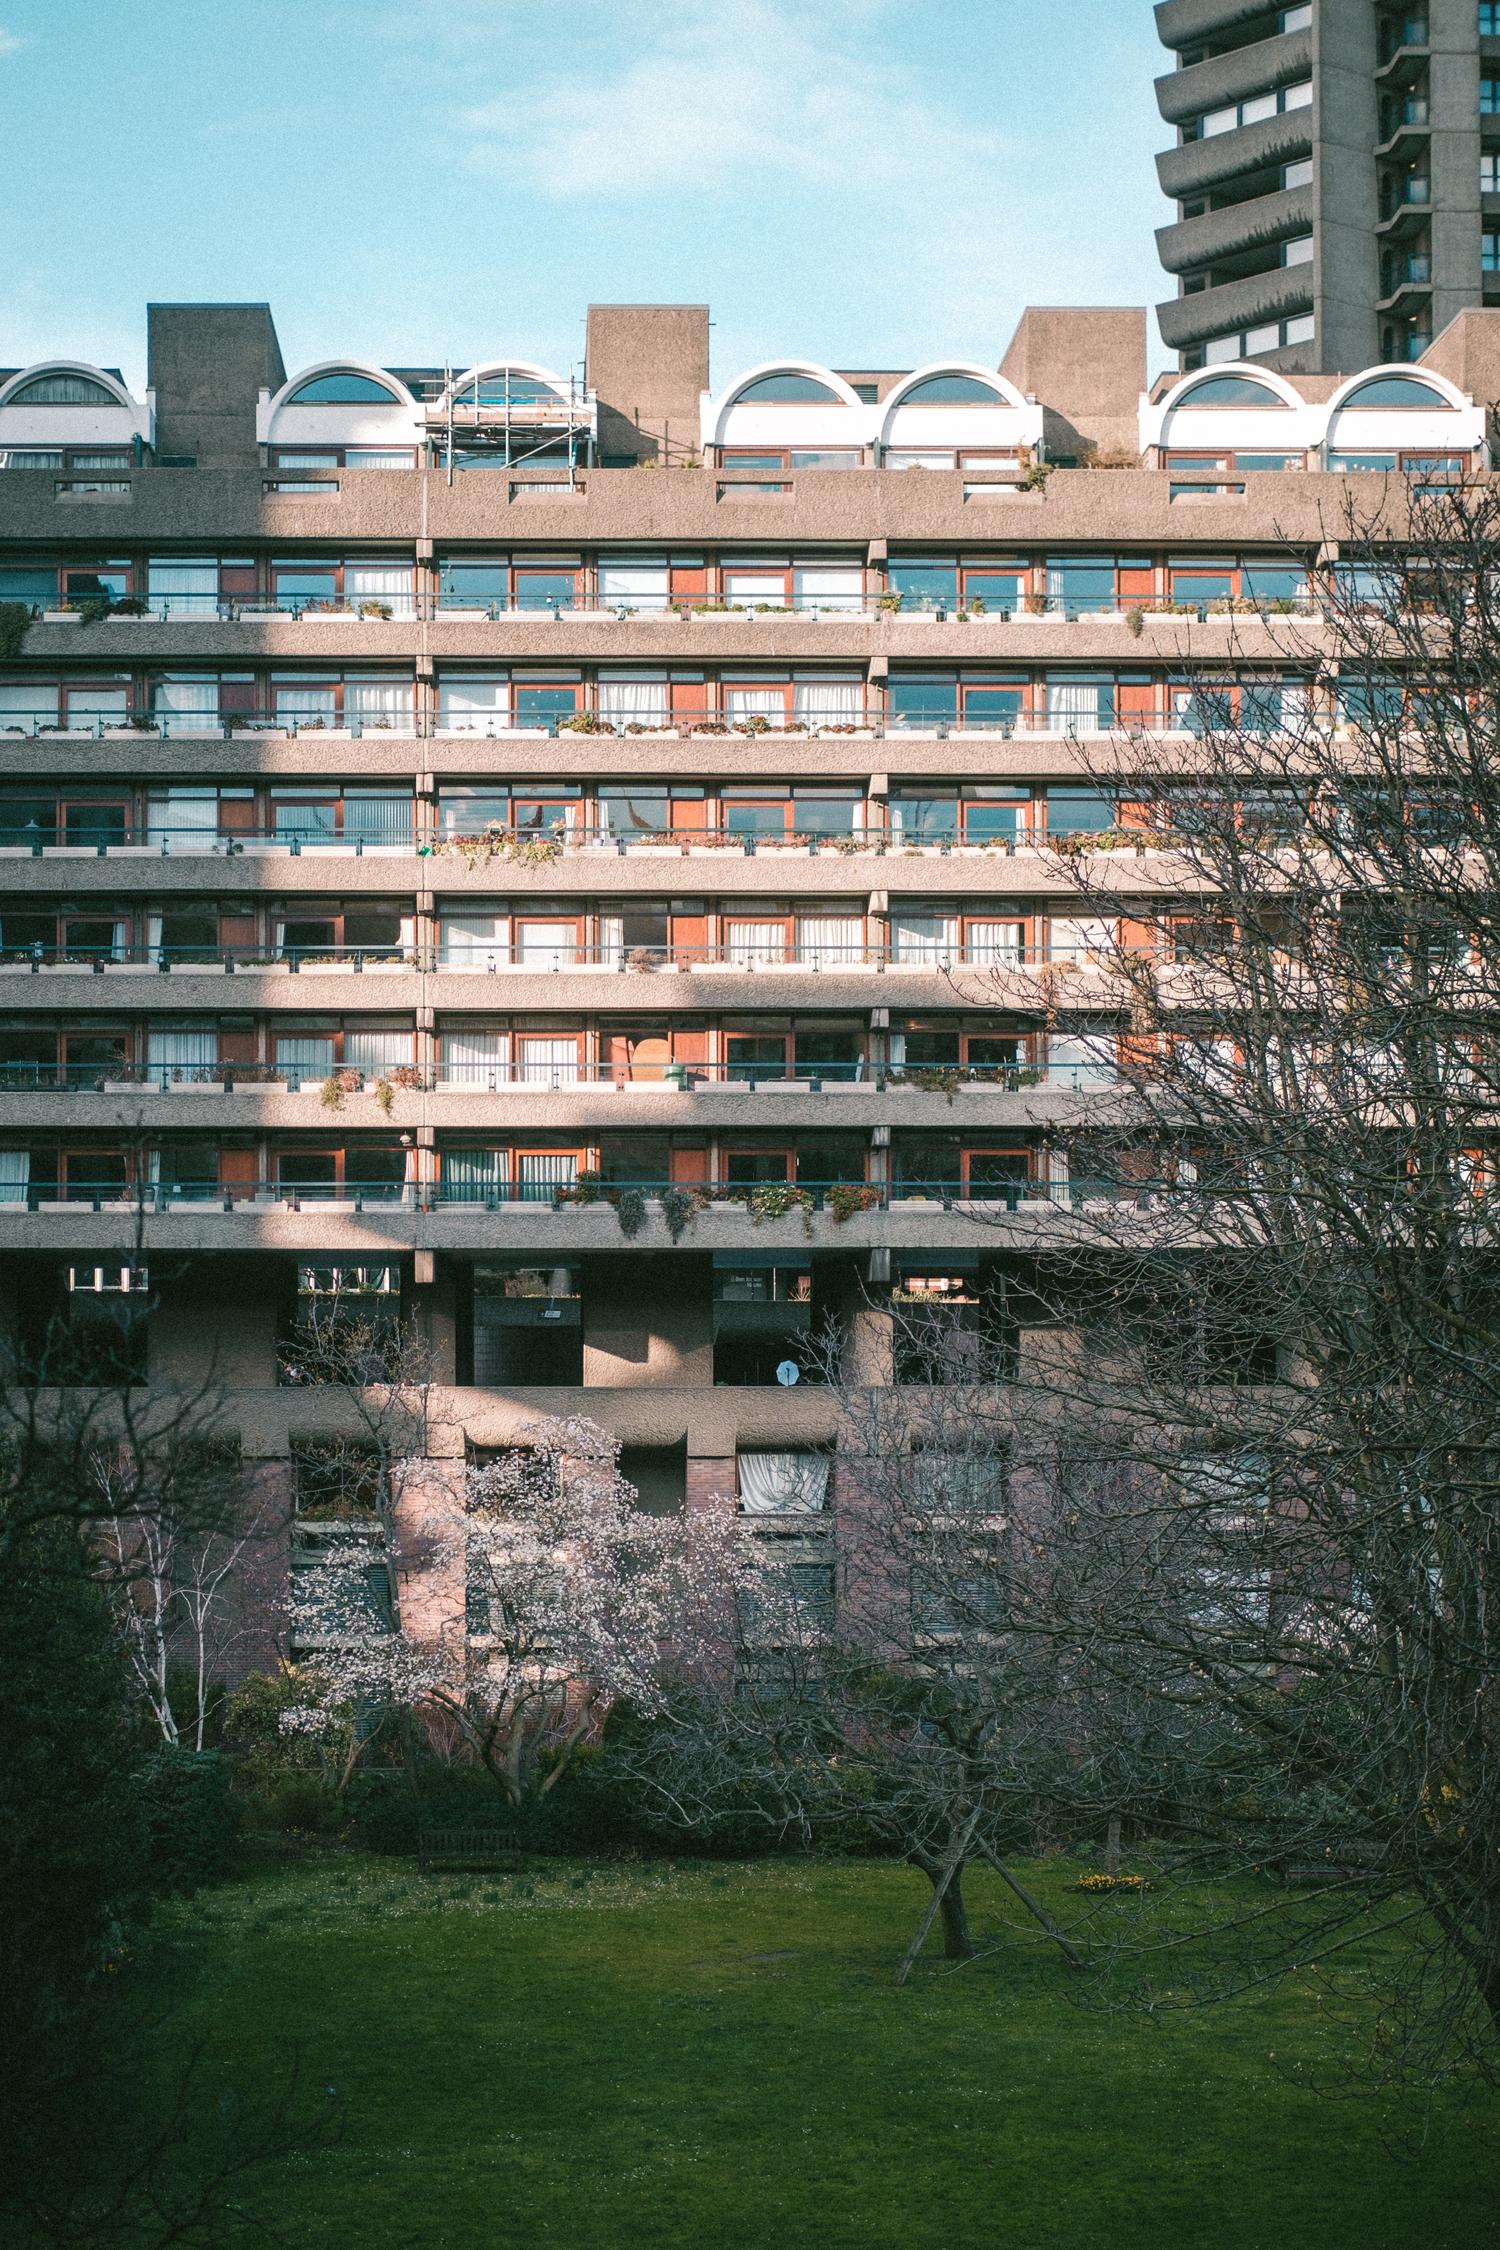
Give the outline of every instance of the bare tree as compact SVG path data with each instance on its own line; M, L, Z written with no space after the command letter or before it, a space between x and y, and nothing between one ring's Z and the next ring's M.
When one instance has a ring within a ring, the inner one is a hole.
M1131 1697L1197 1716L1210 1760L1182 1766L1168 1824L1184 1865L1321 1870L1324 1878L1287 1913L1223 1917L1225 1984L1338 1958L1356 1936L1399 1932L1382 1960L1385 2062L1437 2072L1459 2047L1492 2068L1500 2013L1500 1206L1496 1124L1500 1071L1500 569L1500 498L1488 487L1396 496L1378 521L1331 525L1339 552L1312 625L1285 620L1187 690L1188 750L1118 743L1097 776L1122 802L1114 847L1066 859L1081 897L1120 934L1099 977L1073 983L1070 1004L1120 1036L1123 1085L1099 1118L1080 1113L1057 1137L1072 1189L1052 1228L1041 1290L1063 1348L1036 1355L1011 1395L1050 1506L1075 1527L1074 1568L1054 1585L1053 1647L1078 1646Z

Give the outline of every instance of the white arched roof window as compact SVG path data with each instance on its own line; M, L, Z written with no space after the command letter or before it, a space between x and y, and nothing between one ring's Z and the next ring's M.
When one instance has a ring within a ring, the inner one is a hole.
M855 450L867 443L871 413L846 381L818 363L784 360L761 364L741 376L717 400L706 396L702 406L702 441L705 446L824 450Z
M1189 449L1300 452L1321 443L1324 409L1308 402L1283 374L1255 362L1223 363L1187 374L1158 401L1143 399L1140 413L1141 452L1160 446Z
M1468 453L1484 444L1484 410L1474 405L1452 382L1424 368L1395 363L1363 371L1343 384L1329 402L1326 439L1330 461L1360 459L1374 466L1399 465L1401 454L1410 452Z
M87 362L56 358L20 369L0 387L0 444L5 447L123 445L137 438L145 445L152 443L154 422L149 393L145 402L136 401L118 378Z
M1009 448L1038 443L1042 435L1042 408L1031 405L1005 377L974 362L931 363L907 376L882 402L879 436L882 447L906 449Z
M422 426L422 409L400 380L382 367L356 359L340 358L313 364L298 371L273 395L262 391L257 417L257 440L284 448L376 444L412 447L419 442Z
M433 413L446 413L450 395L458 408L479 406L503 410L508 403L512 408L539 409L574 406L576 394L569 378L534 362L513 359L482 363L454 377L450 394L444 394Z

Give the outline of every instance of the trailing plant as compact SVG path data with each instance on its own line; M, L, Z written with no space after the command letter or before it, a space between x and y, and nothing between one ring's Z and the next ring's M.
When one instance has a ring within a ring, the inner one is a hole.
M758 1225L769 1219L779 1219L797 1211L801 1213L805 1235L812 1236L812 1218L817 1203L811 1191L788 1182L769 1182L750 1189L748 1201L752 1224Z
M1137 639L1141 638L1144 630L1144 613L1138 609L1132 609L1126 612L1126 630L1132 637Z
M140 596L124 596L109 605L109 614L118 617L141 617L149 614L147 602Z
M886 614L900 613L904 597L899 592L887 592L878 596L875 605L878 612Z
M663 1220L671 1242L675 1245L699 1212L705 1207L707 1199L701 1190L669 1186L659 1192L658 1200Z
M19 602L2 602L0 606L0 662L14 661L19 658L31 618L30 606Z
M632 1240L640 1233L647 1220L647 1200L643 1189L631 1187L620 1190L611 1196L620 1230L625 1239Z
M558 722L558 730L590 735L613 735L616 731L613 725L597 713L586 711L578 711Z
M830 1187L825 1193L824 1201L836 1224L843 1224L856 1215L879 1207L880 1189L869 1185L841 1184Z
M86 627L102 621L109 616L111 604L107 598L92 598L81 601L78 605L78 613L81 626Z
M362 1084L361 1072L350 1069L341 1069L331 1072L321 1086L320 1101L323 1107L332 1111L341 1110L346 1095L359 1091Z
M360 603L358 613L362 618L388 620L393 616L392 604L378 600L367 600Z

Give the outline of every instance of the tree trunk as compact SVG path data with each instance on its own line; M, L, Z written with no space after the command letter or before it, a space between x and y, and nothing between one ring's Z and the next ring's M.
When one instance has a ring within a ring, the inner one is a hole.
M1118 1813L1109 1817L1108 1824L1104 1872L1112 1878L1118 1875L1121 1837L1121 1818Z
M963 1869L961 1864L953 1873L942 1895L939 1906L945 1958L949 1960L965 1960L973 1956L975 1950L962 1891Z

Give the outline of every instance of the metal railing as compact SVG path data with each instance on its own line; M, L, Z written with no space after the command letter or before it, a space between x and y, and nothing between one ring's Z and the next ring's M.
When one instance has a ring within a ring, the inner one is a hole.
M337 1063L311 1070L281 1064L219 1061L198 1064L0 1062L0 1094L22 1092L170 1093L175 1090L320 1092L331 1077L339 1082L341 1094L351 1095L389 1086L394 1094L429 1093L505 1094L538 1089L559 1093L659 1088L688 1093L734 1089L752 1093L764 1087L818 1093L831 1086L863 1089L878 1094L894 1091L950 1092L966 1085L1006 1094L1044 1090L1076 1092L1104 1090L1120 1081L1102 1066L1048 1065L895 1064L864 1058L841 1062L649 1064L638 1067L601 1062L564 1066L517 1061L507 1064L440 1062L431 1067L402 1062L382 1070Z
M96 1212L199 1215L209 1211L252 1213L269 1209L394 1210L417 1212L451 1209L496 1211L515 1207L560 1218L578 1209L609 1208L629 1193L653 1200L687 1195L698 1209L732 1204L757 1225L768 1219L827 1216L837 1225L856 1217L914 1206L1012 1212L1041 1204L1066 1213L1097 1202L1145 1212L1170 1211L1185 1200L1168 1184L1092 1180L900 1178L890 1184L845 1180L663 1182L659 1179L601 1178L588 1174L557 1182L506 1178L448 1183L327 1183L299 1181L280 1174L248 1182L87 1180L0 1186L0 1210L37 1212L42 1206L63 1205Z
M785 715L701 709L626 718L582 708L560 712L424 712L394 717L339 713L320 716L278 711L58 715L56 702L0 713L0 738L57 738L73 741L145 738L231 741L243 734L358 741L373 736L412 740L443 739L529 740L651 738L669 742L826 739L959 738L1074 740L1199 737L1229 723L1173 709L1119 716L1105 702L1092 712L1048 708L1040 680L1037 703L1030 709L970 713L947 701L899 710L866 704L837 715L787 710ZM1298 710L1284 726L1280 714L1267 708L1253 729L1250 713L1240 717L1243 728L1270 736L1315 725L1332 736L1345 722Z
M162 974L208 970L231 974L249 971L283 971L292 974L338 968L354 972L405 969L424 974L495 976L502 974L562 976L572 971L642 974L726 969L754 975L782 971L946 971L957 968L1012 971L1062 965L1085 971L1114 967L1113 953L1081 945L1022 943L1007 948L988 942L903 948L899 943L739 945L732 942L700 946L604 947L583 944L533 955L501 945L457 953L440 945L342 946L211 945L151 945L126 942L106 947L33 944L0 948L0 970L27 972L67 969L102 975L114 969L150 969Z

